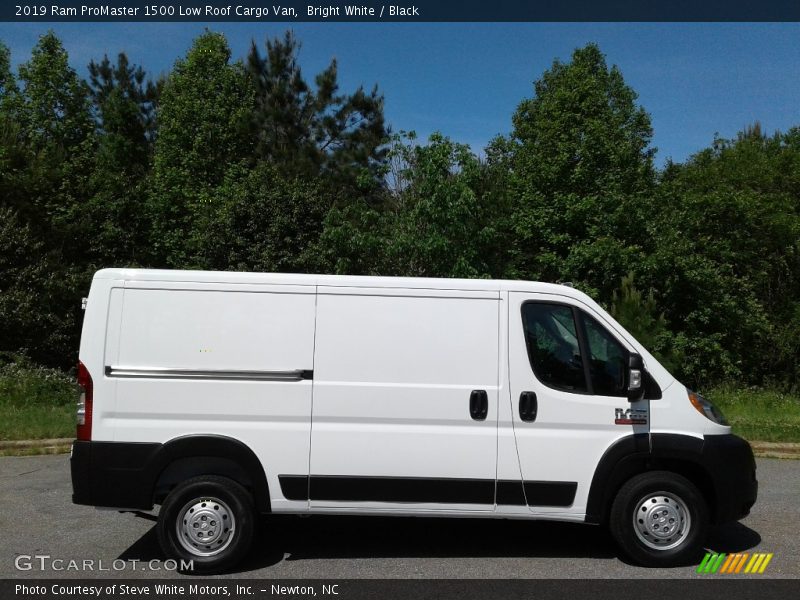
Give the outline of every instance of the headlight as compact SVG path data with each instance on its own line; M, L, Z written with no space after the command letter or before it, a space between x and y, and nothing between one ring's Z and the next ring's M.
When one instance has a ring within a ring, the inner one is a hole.
M687 388L688 396L691 403L697 411L705 417L714 422L721 425L727 426L729 425L726 419L720 410L709 401L699 394Z

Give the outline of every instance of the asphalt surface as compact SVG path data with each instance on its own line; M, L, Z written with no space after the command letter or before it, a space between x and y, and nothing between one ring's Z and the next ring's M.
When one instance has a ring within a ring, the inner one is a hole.
M621 560L611 539L602 528L583 525L513 520L423 518L310 516L265 518L249 557L231 577L244 578L679 578L700 577L693 566L664 569L644 569ZM168 570L152 571L145 561L163 558L157 543L154 514L121 514L72 504L68 456L0 457L0 578L71 577L178 578L182 575ZM800 485L800 460L758 459L759 499L750 517L714 531L709 546L719 552L771 552L775 554L765 574L757 577L800 578L800 536L798 532ZM50 560L61 559L62 570L40 569L36 559L26 560L25 556L50 555ZM72 570L68 561L94 560L94 571ZM20 555L33 568L21 572L14 565Z

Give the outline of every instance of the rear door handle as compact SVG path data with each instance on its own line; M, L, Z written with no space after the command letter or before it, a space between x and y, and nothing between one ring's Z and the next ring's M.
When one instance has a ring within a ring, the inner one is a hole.
M519 405L519 415L521 420L527 422L532 422L536 420L538 409L538 402L536 392L524 391L520 394Z
M473 420L480 421L485 420L488 414L488 393L484 390L473 390L470 395L470 414Z

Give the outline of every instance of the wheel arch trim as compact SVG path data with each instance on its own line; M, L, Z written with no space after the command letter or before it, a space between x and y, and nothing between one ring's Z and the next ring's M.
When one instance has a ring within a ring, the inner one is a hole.
M151 477L151 497L155 498L159 485L170 472L170 467L184 461L189 461L191 476L210 475L226 476L252 489L256 509L262 512L270 512L270 503L267 479L263 465L251 448L240 440L226 436L211 434L194 434L175 438L163 444L152 457L150 469ZM203 472L202 462L198 465L193 461L203 461L210 458L210 471ZM238 472L225 467L225 463L239 468ZM241 481L241 472L247 475L249 481Z
M686 476L683 466L689 470L711 475L704 464L703 452L704 439L684 434L645 433L628 435L617 440L608 447L596 466L589 490L585 522L599 525L606 521L611 504L617 492L625 482L635 475L651 470L660 469L669 470ZM709 508L714 514L713 497L713 486L706 489L701 485L700 490L709 501Z

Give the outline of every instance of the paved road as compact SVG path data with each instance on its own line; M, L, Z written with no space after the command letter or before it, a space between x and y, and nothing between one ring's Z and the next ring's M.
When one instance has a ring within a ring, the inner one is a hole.
M658 570L639 568L619 559L611 539L600 527L540 522L422 518L329 517L314 516L307 518L287 517L266 519L263 526L263 543L257 544L235 577L310 578L626 578L697 577L692 567ZM0 577L80 577L86 574L75 571L17 571L14 565L17 555L50 555L53 559L102 560L106 568L111 568L115 559L127 560L125 571L88 574L131 577L181 577L175 573L164 571L154 572L132 562L161 558L156 539L153 515L120 514L71 504L68 457L62 456L0 458ZM757 460L761 494L752 514L741 522L715 531L710 545L716 551L755 551L776 553L765 576L800 578L800 537L797 530L800 496L800 461L765 459Z

